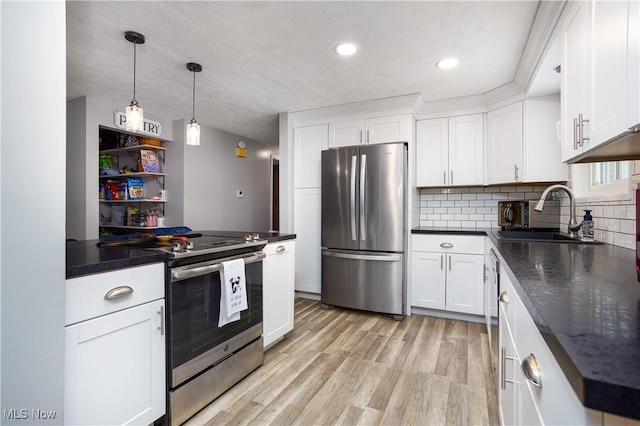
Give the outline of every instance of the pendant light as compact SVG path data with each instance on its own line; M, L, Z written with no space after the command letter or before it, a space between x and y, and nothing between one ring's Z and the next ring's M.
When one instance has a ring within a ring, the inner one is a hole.
M133 86L133 98L130 104L126 109L126 131L137 132L143 130L143 110L139 105L136 99L135 94L136 70L136 48L137 44L145 44L145 38L142 34L132 31L127 31L125 34L125 39L134 44L134 63Z
M197 73L202 71L202 65L195 63L187 63L186 67L189 71L193 72L193 86L192 109L192 117L189 123L186 127L186 145L200 145L200 127L197 123L195 117L195 77Z

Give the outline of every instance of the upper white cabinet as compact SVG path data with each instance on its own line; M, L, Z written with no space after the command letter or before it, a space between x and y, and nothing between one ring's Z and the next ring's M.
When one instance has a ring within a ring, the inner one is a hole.
M328 128L326 124L313 126L294 128L294 188L319 188L321 185L321 151L328 149Z
M364 144L369 144L406 141L410 140L412 120L411 114L366 118L329 124L329 148Z
M523 129L522 102L517 102L489 112L487 116L488 121L487 158L487 183L492 184L523 182L522 168L523 160Z
M416 186L446 186L483 185L483 114L474 114L452 117L418 121L416 127Z
M639 122L638 111L638 37L637 30L638 20L637 1L576 1L570 2L562 21L562 86L563 160L568 160L601 144L618 135Z
M560 98L556 96L545 96L520 101L488 112L487 170L487 184L534 182L566 181L568 177L568 166L562 163L561 154L561 144L558 138L558 122L560 118Z

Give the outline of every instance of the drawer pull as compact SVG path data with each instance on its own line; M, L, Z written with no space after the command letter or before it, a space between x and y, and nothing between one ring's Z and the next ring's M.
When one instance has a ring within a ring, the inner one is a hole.
M162 336L163 335L165 334L165 320L164 309L164 305L162 305L157 313L159 314L160 318L160 324L158 328L160 331Z
M131 287L127 286L120 286L112 289L107 292L104 297L105 300L112 300L127 296L133 293L133 289Z
M499 299L499 301L503 303L508 304L509 300L508 292L504 291L500 294Z
M286 250L284 246L283 245L279 245L276 249L276 252L279 253L284 252Z
M540 388L542 376L540 368L535 357L533 353L532 353L524 359L521 363L522 372L526 380L533 385Z
M506 354L506 347L502 346L504 347L501 347L501 366L502 374L501 387L503 390L506 389L506 383L514 383L514 381L506 378L506 361L507 359L511 360L515 359L512 357L508 357Z
M453 248L453 244L448 242L444 242L440 244L440 247L445 248Z

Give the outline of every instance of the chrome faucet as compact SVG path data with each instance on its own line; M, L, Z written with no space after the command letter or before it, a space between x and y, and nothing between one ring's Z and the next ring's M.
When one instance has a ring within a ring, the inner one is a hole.
M570 237L574 238L578 237L577 231L581 228L581 224L577 224L576 216L575 211L575 202L574 195L570 188L564 185L559 184L555 184L546 188L543 192L539 201L535 204L534 210L541 212L543 209L545 200L550 191L560 189L564 190L568 194L570 203L570 218L567 231Z

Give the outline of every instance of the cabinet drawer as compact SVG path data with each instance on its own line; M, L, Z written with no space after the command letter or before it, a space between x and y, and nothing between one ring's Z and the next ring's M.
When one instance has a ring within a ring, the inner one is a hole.
M280 241L267 244L264 249L264 253L268 256L274 254L280 253L287 252L292 250L295 244L293 240L291 241Z
M65 282L65 326L124 309L164 297L164 273L165 269L163 263L158 263L143 266L118 270L110 272L70 279ZM130 287L133 291L126 295L108 300L104 298L110 290L125 286Z
M542 337L519 297L513 297L513 303L517 301L516 318L517 328L516 351L520 360L525 360L529 355L533 354L541 372L541 387L537 387L526 381L544 423L558 425L586 425L599 424L601 420L595 411L585 409ZM516 367L522 372L522 365L520 361L521 365ZM526 376L522 375L522 381Z
M484 254L484 236L476 236L454 235L447 234L415 235L412 235L412 251L450 252L455 253ZM443 247L442 244L446 245L451 243L451 247Z

